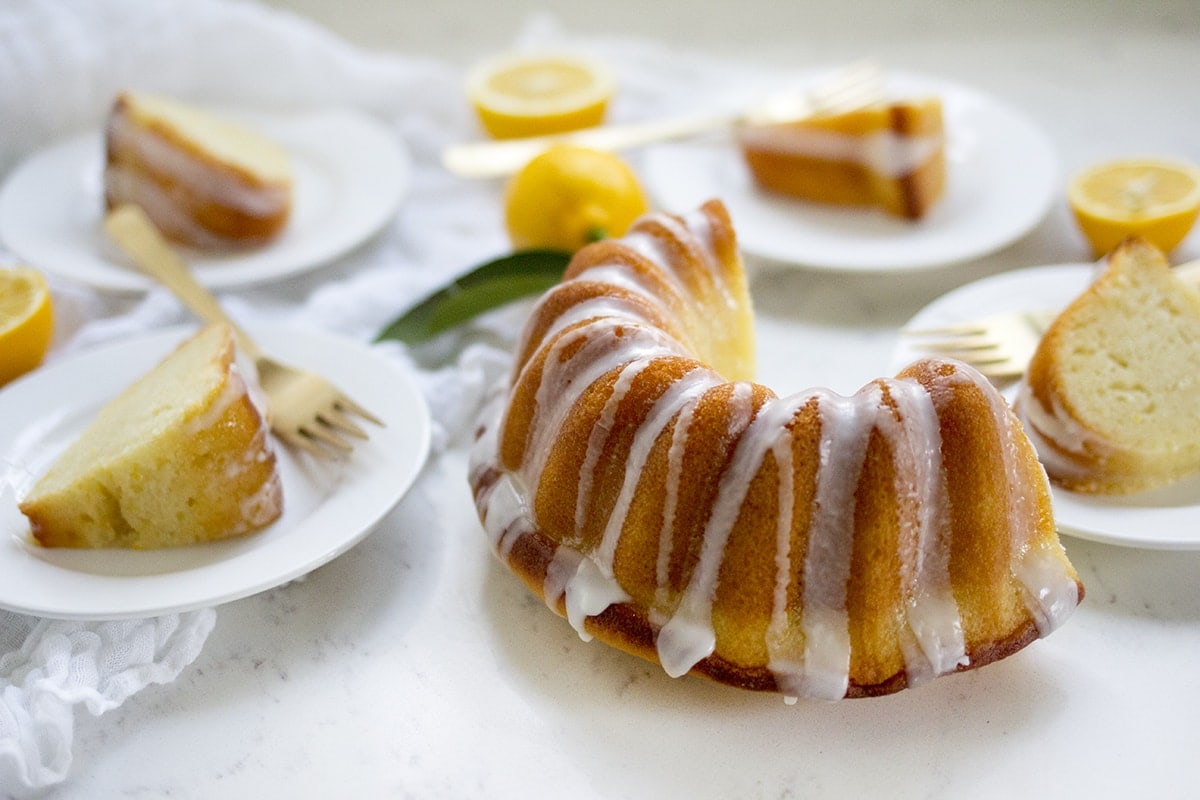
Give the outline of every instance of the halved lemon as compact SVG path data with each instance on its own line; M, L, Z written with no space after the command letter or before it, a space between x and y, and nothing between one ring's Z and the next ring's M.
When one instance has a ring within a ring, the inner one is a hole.
M54 320L51 296L44 278L39 272L27 267L0 268L0 386L33 369L41 363L49 347L53 332Z
M467 82L468 95L486 131L495 138L512 138L559 133L596 125L602 121L615 87L615 81L609 69L599 62L578 56L554 54L513 54L484 63L471 72Z
M1068 200L1079 226L1098 257L1108 253L1124 238L1134 235L1144 238L1166 253L1172 250L1188 235L1200 214L1200 167L1184 162L1153 158L1125 158L1099 164L1082 170L1072 177L1068 185Z

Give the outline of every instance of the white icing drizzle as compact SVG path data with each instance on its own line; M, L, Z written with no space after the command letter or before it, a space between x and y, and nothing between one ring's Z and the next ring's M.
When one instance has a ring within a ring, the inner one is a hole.
M669 590L669 569L680 483L682 478L683 458L696 404L700 394L682 405L672 431L672 436L668 451L668 472L666 480L663 516L656 567L656 579L657 585L653 611L655 624L661 626L665 621L660 612L666 606ZM690 381L680 381L676 388L689 385Z
M908 602L906 613L911 638L905 635L902 643L910 684L917 684L968 663L961 621L951 585L949 569L949 524L944 512L948 496L941 461L942 444L936 410L930 397L917 384L897 381L888 383L889 396L896 405L899 419L886 411L878 415L877 423L895 447L894 454L897 459L897 495L915 500L916 518L901 518L901 546L903 590ZM904 483L903 475L912 472L912 484Z
M640 477L655 442L684 404L690 405L707 389L720 383L720 376L697 369L671 386L656 402L640 426L631 446L618 499L607 521L604 536L595 556L599 566L604 575L612 576L616 549L629 508L633 501Z
M1041 636L1047 635L1062 624L1078 604L1078 584L1055 563L1057 559L1043 547L1032 545L1027 538L1015 538L1012 544L1013 574L1025 589L1025 603L1034 618ZM1013 440L1015 420L999 393L984 391L999 429L1005 432L1002 440L1006 445L1001 448L1008 480L1009 525L1015 537L1021 537L1037 527L1038 512L1033 495L1021 491L1020 465ZM1048 477L1039 465L1039 475L1048 492ZM976 381L986 381L981 375Z
M615 351L621 352L623 362L656 354L667 355L672 352L666 345L666 336L657 335L654 329L613 318L599 318L564 333L555 340L545 360L540 384L536 390L534 415L531 424L532 439L526 451L528 457L520 469L530 487L537 487L553 442L560 435L567 415L576 401L595 381L620 364L607 357ZM574 355L567 359L566 352L583 341Z
M788 635L790 624L788 600L792 576L792 564L791 543L795 501L794 462L791 435L781 435L776 438L770 450L777 469L779 482L778 513L776 524L776 549L775 556L776 578L773 594L772 614L767 633L768 665L786 694L795 697L800 693L799 680L793 680L793 676L803 675L803 650L797 651Z
M1058 476L1081 478L1088 476L1089 468L1075 459L1073 455L1088 461L1101 460L1116 449L1112 443L1079 423L1062 405L1057 396L1051 398L1051 409L1046 409L1033 395L1027 381L1022 380L1014 407L1047 470Z
M867 398L867 404L823 392L818 396L821 425L816 492L807 553L804 565L803 615L801 623L805 638L803 687L806 695L834 699L844 696L848 682L850 650L846 598L853 544L854 493L865 456L874 414L855 413L859 408L873 408L878 399L878 387L873 384L856 398Z
M640 359L626 365L621 371L612 392L606 401L599 418L589 435L587 449L580 473L575 518L575 532L577 538L581 536L586 519L587 501L590 497L595 468L607 442L620 402L625 396L637 375L651 363L651 359ZM630 470L634 469L634 465L630 465Z
M558 547L547 571L543 589L543 596L547 604L554 608L565 595L566 617L583 641L590 641L592 637L585 629L586 618L601 614L612 604L626 602L631 599L610 576L603 575L593 560L582 556L579 552L566 547Z
M853 135L806 128L773 126L769 127L748 127L741 132L742 143L754 149L768 150L783 154L859 164L878 174L893 178L901 178L913 172L939 153L943 145L943 137L939 135L915 136L898 134L892 131L880 131L864 135Z
M730 465L723 474L714 505L704 532L699 559L677 609L660 631L657 642L659 659L667 673L674 677L686 673L701 659L711 654L715 645L715 635L712 628L711 614L718 576L727 539L736 521L752 476L761 462L762 454L756 450L760 438L741 432L752 422L751 386L745 382L735 384L730 400L731 416L728 429L732 435L741 435Z
M656 651L666 673L683 676L717 648L712 611L728 540L737 523L751 485L770 453L778 473L772 606L765 639L770 671L784 695L837 699L847 694L851 653L847 599L854 545L855 493L873 433L878 432L898 460L894 489L902 502L900 582L905 603L898 626L908 683L915 684L968 663L961 619L950 583L948 493L936 401L917 380L876 381L849 398L818 388L786 398L770 398L755 410L751 383L730 384L726 438L734 443L730 461L719 478L715 501L700 539L697 561L681 593L668 586L675 528L694 411L703 395L724 383L710 368L695 368L665 388L640 423L626 458L624 478L598 544L587 552L560 542L544 578L543 597L554 608L564 599L568 620L586 639L585 620L631 598L614 577L615 557L645 464L665 434L666 469L653 601L644 611L657 630ZM539 529L530 493L540 482L552 444L563 436L571 409L594 382L608 375L613 384L588 438L579 469L579 491L573 519L577 539L589 523L597 469L619 409L633 384L659 357L691 355L669 335L642 322L629 302L586 299L553 321L544 359L532 358L517 377L521 381L534 363L543 363L523 462L514 473L500 467L497 455L508 395L500 394L472 456L471 476L483 520L498 553L506 558L516 538ZM1039 521L1036 500L1019 490L1026 480L1012 437L1014 421L1001 397L974 372L960 367L954 380L974 382L988 400L1001 433L1001 456L1009 478L1008 509L1013 575L1026 589L1028 604L1042 635L1057 627L1078 602L1076 586L1051 548L1029 546ZM791 552L796 520L792 428L794 419L812 402L820 420L815 492L805 553ZM714 274L719 272L708 219L699 213L682 223L665 217L668 232L705 256ZM619 264L600 264L586 271L586 280L604 280L638 293L646 291ZM657 238L665 234L636 230L625 241L649 259L660 261L668 248ZM798 608L788 601L799 593Z

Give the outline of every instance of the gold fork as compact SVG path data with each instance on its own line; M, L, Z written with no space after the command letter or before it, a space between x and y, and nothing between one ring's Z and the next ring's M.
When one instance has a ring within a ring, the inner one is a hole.
M268 400L270 428L284 442L319 457L341 457L349 454L354 447L347 437L366 439L367 433L350 418L354 415L382 427L384 423L319 375L284 364L268 356L223 310L214 296L198 283L182 259L167 243L140 207L128 204L117 207L105 219L105 231L137 266L169 288L187 307L204 320L225 322L234 330L240 347L256 364L259 383Z
M883 97L883 75L878 65L868 60L849 65L810 87L802 89L790 88L774 94L748 109L739 112L596 127L569 133L509 140L477 142L450 146L442 154L442 164L450 171L463 177L478 178L500 177L514 172L552 144L565 143L602 150L620 150L653 143L691 137L744 124L768 124L794 121L811 116L844 112L869 105Z
M913 347L927 353L956 359L970 364L995 383L1018 378L1023 374L1045 331L1061 311L1052 309L1033 310L993 314L969 321L919 329L906 328L901 330L901 334L912 339ZM1173 267L1173 274L1191 285L1200 288L1200 260Z

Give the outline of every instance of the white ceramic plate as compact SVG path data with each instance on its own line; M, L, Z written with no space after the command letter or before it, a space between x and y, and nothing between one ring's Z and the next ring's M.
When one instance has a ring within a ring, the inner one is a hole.
M183 250L200 282L214 289L248 285L287 277L326 264L369 238L394 216L410 184L411 158L398 137L370 117L352 111L338 110L291 114L277 114L223 111L224 115L247 124L285 147L292 157L294 173L294 204L288 224L277 240L257 249L217 254ZM140 291L155 284L129 264L103 234L103 134L95 130L57 143L21 162L0 191L0 240L18 256L46 271L105 290Z
M1158 490L1127 496L1097 496L1081 494L1052 487L1055 516L1061 532L1082 538L1111 544L1156 549L1200 549L1200 476ZM1067 264L1026 269L1004 273L963 286L941 297L919 312L906 326L916 328L965 321L985 314L1039 308L1062 308L1090 283L1096 266L1089 264ZM892 367L898 369L923 355L901 337L895 352ZM1005 393L1011 403L1016 389L1011 386Z
M838 271L895 271L923 269L969 260L1000 249L1030 231L1047 213L1059 182L1059 165L1051 142L1025 115L978 91L935 78L889 72L889 89L898 95L936 94L942 98L947 140L947 186L944 195L924 219L913 222L892 217L880 210L825 206L766 192L756 187L735 143L728 138L659 146L647 152L644 168L647 184L661 206L676 212L686 211L711 198L721 198L728 206L744 252L785 263ZM794 82L814 79L807 73Z
M0 391L0 576L0 607L44 617L79 619L110 619L147 616L219 604L257 593L298 577L336 557L364 538L409 489L429 453L429 414L422 396L404 372L388 359L355 341L310 330L275 326L253 330L269 351L292 363L321 372L386 422L341 465L293 455L280 444L275 445L284 492L284 514L267 529L236 540L149 552L113 550L78 551L42 548L31 541L28 522L17 508L17 501L106 401L167 353L191 329L177 328L99 348L41 368Z

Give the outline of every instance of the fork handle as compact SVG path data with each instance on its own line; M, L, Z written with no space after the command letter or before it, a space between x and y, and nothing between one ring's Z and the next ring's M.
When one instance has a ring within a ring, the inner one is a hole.
M227 314L212 294L197 281L183 260L165 240L143 210L135 204L123 204L112 210L105 219L104 226L107 233L143 272L153 277L172 291L180 301L204 321L226 323L233 329L243 350L255 360L261 355L261 350L240 327Z
M500 177L514 172L543 150L554 144L562 143L608 151L626 149L653 143L691 137L729 127L741 118L740 113L702 116L683 117L585 129L570 133L496 141L476 142L450 146L443 152L442 162L446 169L462 177L475 178Z

